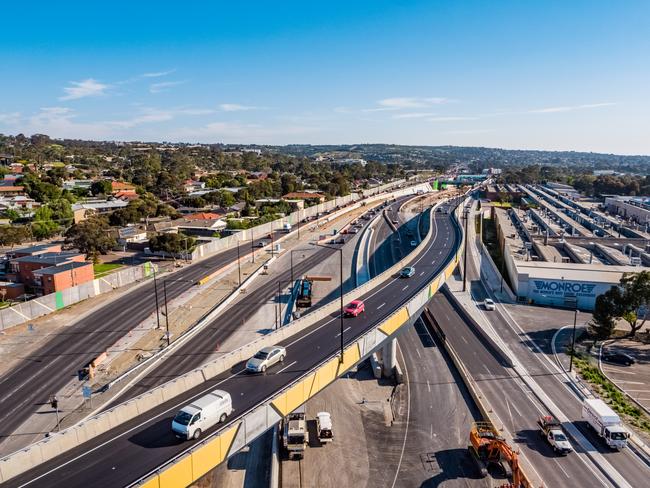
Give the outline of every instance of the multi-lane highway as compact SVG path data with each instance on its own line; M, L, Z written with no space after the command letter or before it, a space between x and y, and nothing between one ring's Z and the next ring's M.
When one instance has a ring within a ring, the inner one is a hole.
M545 486L613 486L596 462L592 461L578 443L573 442L577 452L565 458L557 458L550 447L540 438L535 421L539 415L550 413L525 383L509 368L504 367L501 360L490 352L490 348L451 304L444 294L440 293L432 298L429 309L483 393L500 421L512 434L518 447L533 467L534 475L545 482ZM545 334L549 343L554 331L551 323L546 330L536 331L534 338L520 328L504 307L498 303L496 311L485 312L484 316L526 369L528 373L548 396L574 424L610 465L632 486L645 486L650 472L645 462L630 450L615 452L607 448L599 438L581 420L581 399L576 396L575 390L567 385L564 377L550 357L550 347L539 347ZM475 254L470 251L468 262L468 278L472 295L479 304L486 297L497 299L484 285L479 276ZM473 233L470 225L469 243L473 238Z
M55 336L34 354L27 355L0 379L0 432L0 438L9 435L34 413L39 406L76 376L78 370L126 334L136 325L151 315L155 310L154 283L151 281L110 302L68 327L66 331ZM168 277L167 294L169 301L189 289L201 278L237 260L237 248L223 252L177 271ZM276 238L283 234L276 232ZM252 250L246 247L246 254Z
M136 418L8 482L8 486L65 486L69 488L80 486L111 487L125 485L190 447L193 443L176 440L170 429L171 419L178 409L194 398L217 386L232 393L235 412L228 424L267 399L275 392L299 378L312 368L338 352L340 340L339 315L337 311L286 341L287 357L283 366L271 370L265 375L248 375L243 373L243 364L207 383L195 388L171 401L161 404L146 414ZM459 229L451 214L436 211L431 227L433 236L429 243L411 259L418 272L407 281L394 277L361 297L366 302L366 313L356 318L345 319L344 341L348 343L380 323L437 275L454 256L460 236Z
M490 486L490 479L477 479L477 469L467 450L468 435L473 422L481 419L480 414L462 380L444 351L435 341L424 322L420 320L399 335L400 363L403 367L404 379L401 396L407 397L400 402L405 406L399 421L405 424L404 429L391 428L385 431L380 439L374 440L392 448L385 448L384 466L378 470L383 479L369 480L376 486L395 482L395 486L424 486L483 487ZM390 267L400 257L393 245L387 246L393 238L392 229L384 219L376 226L371 270L379 272ZM401 252L408 252L410 241L406 227L415 237L417 220L404 223L407 217L404 213L391 214L387 219L398 220L401 237Z
M290 267L281 272L275 272L267 277L263 276L257 279L263 283L255 288L250 292L243 296L203 329L171 354L150 373L145 376L129 389L126 393L115 399L121 402L134 397L156 386L185 373L205 363L214 355L216 345L225 342L241 325L246 323L256 312L257 308L277 296L278 282L287 285L290 281L292 272ZM304 259L296 260L293 266L293 274L294 278L307 274L313 267L322 262L336 251L329 248L319 247L308 253ZM398 208L408 197L400 197L387 208ZM355 245L357 238L347 240L344 246ZM318 305L309 309L313 311L327 302L321 301Z

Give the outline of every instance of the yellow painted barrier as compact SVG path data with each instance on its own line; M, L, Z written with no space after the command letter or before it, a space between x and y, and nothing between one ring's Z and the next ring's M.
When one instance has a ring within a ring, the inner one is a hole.
M195 481L203 476L226 458L236 435L239 425L236 425L226 431L210 441L206 444L192 453L190 457L192 465L191 468L192 476Z
M159 474L159 484L160 488L179 488L188 486L194 481L192 477L192 461L191 457L183 457L173 464L172 464Z
M140 485L139 484L139 488L160 488L160 475L156 474Z
M384 324L379 327L379 330L388 336L390 336L409 319L408 311L406 307L403 307L396 313L389 318Z

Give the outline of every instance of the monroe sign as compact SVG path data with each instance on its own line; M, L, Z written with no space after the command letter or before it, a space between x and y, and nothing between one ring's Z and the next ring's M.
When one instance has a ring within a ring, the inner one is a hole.
M597 285L593 283L572 282L563 280L559 281L553 280L532 280L535 286L533 293L545 295L562 297L566 296L579 297L590 297L592 298L596 296L595 289Z

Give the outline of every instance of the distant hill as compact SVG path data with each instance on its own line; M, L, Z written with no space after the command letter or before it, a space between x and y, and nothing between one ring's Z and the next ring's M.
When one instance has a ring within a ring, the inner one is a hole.
M357 158L393 163L411 164L429 166L465 163L477 170L493 166L497 167L522 166L531 164L548 165L577 166L586 169L612 169L624 172L640 173L644 174L650 172L650 156L627 156L611 154L565 151L512 150L480 147L435 146L409 146L382 144L361 144L357 145L289 145L272 148L283 153L304 156L329 156Z

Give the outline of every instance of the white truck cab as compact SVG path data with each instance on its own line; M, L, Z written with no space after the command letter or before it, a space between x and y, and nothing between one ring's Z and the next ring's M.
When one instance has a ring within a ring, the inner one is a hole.
M224 421L233 412L231 395L223 390L215 390L210 393L196 400L189 405L182 408L174 418L172 422L172 430L177 437L185 439L198 439L203 432L217 424Z

